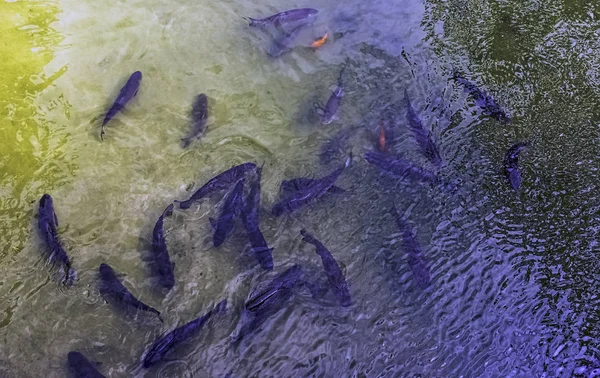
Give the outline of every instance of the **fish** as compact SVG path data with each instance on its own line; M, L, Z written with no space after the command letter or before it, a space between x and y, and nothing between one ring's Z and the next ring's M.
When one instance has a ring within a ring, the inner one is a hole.
M515 191L519 191L521 184L521 177L518 165L519 156L522 150L529 146L531 144L527 141L517 143L510 148L505 155L504 162L504 166L505 174L512 187Z
M127 103L133 99L137 94L139 89L142 78L142 73L139 71L135 71L130 77L126 83L122 88L117 98L108 112L105 117L102 124L101 131L101 136L102 141L105 133L104 129L106 124L119 112L125 107Z
M142 365L144 368L148 368L164 359L172 348L193 336L204 326L213 315L226 311L227 307L227 300L223 300L202 316L158 338L144 355L142 359Z
M303 27L302 25L289 32L290 33L285 33L278 37L273 39L267 52L271 57L278 57L291 50L295 45L296 38L298 34Z
M316 49L322 46L325 42L328 36L328 35L327 31L323 36L314 41L311 45L312 49Z
M326 142L321 146L319 157L321 164L327 164L333 160L338 159L341 154L343 154L348 147L348 141L354 131L355 131L356 127L349 127L342 129Z
M206 124L208 115L208 102L206 94L201 94L196 97L192 107L191 115L193 128L189 135L182 139L183 144L183 148L188 147L191 142L195 139L200 139L206 128Z
M272 27L276 27L285 31L285 29L289 30L293 30L300 26L307 25L314 22L319 12L317 9L309 8L301 8L299 9L295 9L287 10L265 18L261 19L249 18L251 17L245 18L250 22L248 26L264 29Z
M320 104L316 103L313 104L316 114L320 116L320 120L322 124L327 125L331 124L336 117L336 114L340 106L344 93L344 88L342 80L342 75L345 69L345 65L341 70L338 78L336 87L330 96L325 107L322 107Z
M391 212L394 216L398 227L402 233L402 237L405 251L407 255L407 261L413 275L413 277L418 286L425 290L431 283L430 273L423 253L422 248L415 235L412 229L408 224L405 219L401 217L397 210L396 206L392 206Z
M171 216L174 207L171 203L163 212L157 221L153 230L152 243L151 265L155 275L158 276L158 283L164 288L168 290L172 289L175 283L174 272L174 263L171 262L166 243L163 227L163 221L165 216Z
M99 267L99 274L100 284L99 286L101 295L107 300L111 300L120 304L126 307L130 307L156 314L158 318L161 322L164 322L160 312L152 307L147 305L136 298L119 280L115 271L108 264L102 263Z
M369 163L377 167L382 171L392 176L403 180L408 177L414 180L418 180L429 183L434 184L438 182L435 174L429 170L416 166L410 161L374 151L368 151L365 155L365 160Z
M297 179L286 180L282 181L280 185L280 193L288 193L297 191L306 188L314 183L315 179L307 178L295 178ZM327 191L330 193L335 193L340 194L346 192L346 190L334 185Z
M379 136L377 142L377 146L380 152L386 152L387 150L386 140L385 125L384 123L381 123L380 128Z
M472 97L476 105L482 109L484 114L488 115L505 124L509 123L511 120L504 110L497 104L494 98L489 95L484 91L476 86L475 84L460 76L458 72L455 72L452 78L464 87L464 91Z
M407 108L406 117L408 124L412 131L423 155L428 158L430 162L437 166L442 165L442 159L439 150L432 137L431 132L426 131L418 115L412 106L406 88L405 91L405 99L407 104L406 107Z
M259 227L260 221L260 203L262 167L256 168L255 180L250 183L250 191L248 195L244 200L244 204L242 209L241 218L247 233L251 248L251 252L256 258L263 269L268 270L273 270L273 260L272 253L273 249L269 247Z
M222 245L231 231L233 230L235 217L241 213L244 180L240 179L231 192L225 197L223 207L222 206L221 214L214 224L215 228L213 236L213 243L215 247Z
M188 209L194 201L198 201L207 196L217 191L225 190L241 179L245 174L247 172L256 168L256 163L248 162L233 167L219 174L211 179L199 189L186 201L176 201L181 209Z
M338 178L344 170L350 163L351 158L350 156L346 161L346 163L328 175L319 179L316 179L307 186L288 195L275 204L272 209L272 214L275 216L280 216L286 212L292 212L320 198L332 188Z
M352 302L348 286L345 278L337 262L328 249L318 240L304 229L302 229L301 234L304 242L309 243L315 246L316 252L321 258L324 270L330 284L339 300L341 305L344 307L350 306Z
M293 296L295 287L302 282L303 270L300 265L293 265L273 278L270 282L257 285L252 291L244 306L244 310L243 314L245 318L244 322L233 344L238 344L246 335L256 329L270 317L282 309L289 299Z
M57 229L58 225L57 217L54 209L52 197L48 194L44 194L39 201L39 211L38 226L41 236L47 247L48 261L54 264L59 264L63 270L63 283L68 286L72 285L76 277L76 273L72 266L70 258L60 242Z
M78 378L106 378L95 367L93 363L88 360L82 353L75 351L70 351L67 356L68 361L69 369L73 377Z

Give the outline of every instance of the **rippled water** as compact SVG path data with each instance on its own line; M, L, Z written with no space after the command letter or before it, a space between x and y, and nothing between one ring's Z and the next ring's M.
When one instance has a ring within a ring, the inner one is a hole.
M600 160L598 5L584 2L433 0L260 3L248 1L192 2L62 0L57 2L4 2L0 9L0 200L0 376L64 377L68 351L81 350L106 376L285 377L551 377L595 376L599 367L598 263L598 167ZM243 304L254 285L270 278L244 251L245 240L240 223L231 239L218 249L212 247L209 217L214 217L217 203L205 201L164 220L168 244L175 267L176 286L166 297L153 290L148 267L141 258L150 247L152 228L165 207L175 199L184 199L215 174L246 160L264 164L261 227L274 252L276 273L299 262L314 276L324 277L315 249L302 242L298 232L306 227L330 249L346 274L354 304L346 309L299 294L235 349L230 344L240 325ZM405 122L404 89L440 147L445 181L460 183L456 192L408 180L400 183L382 175L362 158L374 146L382 121L390 125L388 145L404 157L428 168ZM288 217L269 216L282 179L324 176L344 161L341 153L325 165L318 159L321 145L337 135L345 135L354 160L338 182L345 194L332 194ZM36 231L37 202L44 192L54 196L62 240L80 276L74 287L61 287L41 256L42 243ZM293 7L319 8L317 22L299 35L297 49L275 60L265 55L270 41L262 32L248 27L243 17L262 17ZM228 315L216 317L200 335L174 352L168 361L146 371L138 366L141 355L156 337L199 316L224 297L231 303ZM97 290L97 268L104 261L125 274L122 281L140 299L163 312L165 325L142 313L129 317L104 302ZM402 237L389 210L393 204L409 217L431 271L432 283L426 291L416 286L402 246ZM449 77L455 68L490 92L514 119L508 126L486 117ZM138 97L108 125L104 143L98 137L102 118L129 74L137 69L144 75ZM206 136L185 151L178 142L188 131L191 102L198 93L208 94L211 115ZM346 87L339 120L325 127L312 112L313 102L326 102L344 63ZM533 143L521 156L523 188L513 192L501 173L505 151L522 139ZM331 38L317 52L306 46L327 31Z

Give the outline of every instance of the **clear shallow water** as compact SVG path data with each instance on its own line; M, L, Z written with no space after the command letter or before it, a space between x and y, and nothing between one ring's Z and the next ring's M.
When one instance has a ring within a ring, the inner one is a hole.
M7 376L64 376L67 351L79 350L100 363L105 376L233 376L476 377L589 376L597 366L597 242L598 218L597 11L592 5L531 2L374 2L254 4L250 2L193 3L60 1L43 3L17 2L0 4L1 35L6 35L1 85L0 268L0 371ZM216 204L205 202L166 220L167 241L175 266L176 286L165 298L154 291L142 255L149 247L153 224L170 201L184 198L216 173L244 161L264 162L262 230L275 251L275 271L300 262L319 274L320 263L312 248L300 242L299 231L304 227L316 233L344 268L355 305L347 309L316 303L301 295L268 321L238 351L230 348L245 297L254 285L267 277L243 251L245 241L239 224L235 235L220 249L211 248L209 219ZM444 176L461 178L461 188L453 195L418 183L395 184L362 160L384 115L396 119L397 149L413 161L426 165L404 123L403 89L438 141L445 161ZM282 179L328 173L339 161L322 167L317 156L322 143L346 126L357 126L349 141L355 160L338 185L349 190L282 219L268 215ZM287 8L312 6L321 10L317 22L298 39L307 45L326 30L336 37L317 52L300 47L276 61L264 54L268 41L244 22L243 16L266 16ZM45 191L54 196L63 241L80 275L77 284L68 290L58 285L40 256L41 241L35 231L37 202ZM176 351L172 361L144 372L136 367L141 355L157 336L200 315L223 297L230 299L230 315L219 317L193 342ZM164 312L164 327L151 316L125 317L103 302L96 288L96 270L102 261L127 274L123 281L140 299ZM388 212L392 204L408 210L432 272L433 284L426 292L416 287L402 249L401 236ZM515 118L509 127L484 118L457 86L447 80L455 67L489 90ZM144 74L139 96L108 127L105 143L98 138L102 117L127 76L136 69ZM349 63L340 121L322 127L308 111L314 101L326 102L343 62ZM203 92L209 96L212 114L204 140L183 151L178 141L189 130L188 115L194 95ZM523 138L535 142L522 156L524 184L521 193L511 191L500 173L505 149Z

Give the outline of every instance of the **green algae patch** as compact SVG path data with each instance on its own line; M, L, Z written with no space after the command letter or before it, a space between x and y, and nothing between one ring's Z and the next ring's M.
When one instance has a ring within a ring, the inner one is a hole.
M44 67L53 59L55 49L62 40L61 36L51 27L59 11L57 4L50 2L17 1L0 3L0 54L1 58L0 63L0 264L8 256L20 251L27 242L35 203L31 193L51 187L56 175L50 170L45 170L44 165L52 162L52 155L58 153L59 145L64 144L64 138L50 145L43 136L53 132L37 103L43 91L51 85L55 79L63 73L64 69L51 74L44 73Z

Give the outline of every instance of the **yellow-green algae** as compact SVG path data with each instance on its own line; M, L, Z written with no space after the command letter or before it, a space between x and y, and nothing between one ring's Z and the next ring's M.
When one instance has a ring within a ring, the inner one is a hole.
M52 124L46 120L43 109L38 104L40 96L65 70L61 69L54 73L44 73L44 67L53 59L55 49L62 40L61 35L50 26L56 21L59 10L57 2L39 1L17 1L0 3L0 110L0 263L9 256L21 250L27 241L30 230L31 218L35 207L32 189L46 190L55 185L56 172L51 169L45 169L45 165L55 165L54 156L65 141L64 137L57 138L59 142L48 143L47 134L53 132ZM45 106L50 110L54 105L52 100Z

